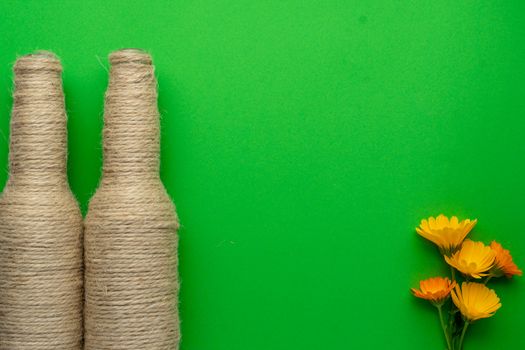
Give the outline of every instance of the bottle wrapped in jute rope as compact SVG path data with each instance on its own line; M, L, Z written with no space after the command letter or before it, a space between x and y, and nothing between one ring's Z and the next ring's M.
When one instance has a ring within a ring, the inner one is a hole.
M14 90L10 140L10 175L0 201L0 350L27 349L43 350L72 349L82 349L82 218L78 205L69 188L66 172L67 146L66 116L61 76L61 63L52 53L39 52L18 59L14 67Z
M85 224L85 350L121 349L130 350L178 349L179 340L177 252L177 237L178 221L173 203L168 196L159 176L159 115L157 105L157 89L151 57L142 51L131 49L116 51L110 55L110 71L109 84L105 98L103 141L103 172L100 186L90 202Z

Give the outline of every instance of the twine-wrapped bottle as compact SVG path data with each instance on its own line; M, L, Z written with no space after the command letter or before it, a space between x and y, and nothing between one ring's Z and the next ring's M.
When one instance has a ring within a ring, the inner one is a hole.
M82 218L78 205L69 188L66 172L67 146L66 117L61 77L61 63L52 53L40 52L19 58L14 67L14 89L10 141L10 175L0 201L0 350L27 349L49 350L66 349L82 349Z
M132 350L178 349L179 339L177 253L177 237L178 221L174 207L159 177L159 119L156 83L151 57L142 51L131 49L116 51L110 55L110 77L105 99L103 142L104 147L103 172L100 186L90 202L85 224L85 350L119 349Z

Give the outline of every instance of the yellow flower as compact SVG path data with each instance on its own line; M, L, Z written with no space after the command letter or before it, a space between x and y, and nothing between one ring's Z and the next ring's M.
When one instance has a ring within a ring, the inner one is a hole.
M513 261L512 257L509 250L504 249L497 241L492 241L490 245L495 254L495 262L493 267L491 271L491 275L498 277L504 275L508 278L510 278L514 275L522 276L522 272Z
M420 290L412 288L411 289L412 292L416 297L428 300L435 304L439 304L446 300L450 294L456 283L455 281L451 282L448 278L436 277L420 281Z
M465 240L460 250L453 254L450 258L445 255L444 257L447 263L464 274L478 279L488 275L487 271L492 268L495 258L495 254L489 246L485 246L482 242L476 242L469 240Z
M476 224L478 220L473 220L467 219L460 222L456 216L452 216L450 220L442 214L441 214L435 218L431 217L422 220L420 226L416 230L418 234L431 241L437 245L443 255L450 256L459 249L464 239Z
M461 288L457 285L451 293L452 299L454 303L468 322L472 322L479 319L491 317L501 306L500 300L493 290L480 283L470 282L463 282Z

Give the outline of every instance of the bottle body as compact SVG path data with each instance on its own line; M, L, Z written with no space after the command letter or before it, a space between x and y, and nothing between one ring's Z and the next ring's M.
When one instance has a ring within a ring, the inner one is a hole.
M8 183L0 200L0 350L17 349L82 349L82 217L76 201L67 186L43 188L38 186L26 186L22 189Z
M85 286L86 290L85 305L85 339L86 349L176 349L179 341L179 327L177 297L179 288L177 280L177 234L178 222L173 205L160 181L142 184L104 185L104 180L90 203L85 222Z

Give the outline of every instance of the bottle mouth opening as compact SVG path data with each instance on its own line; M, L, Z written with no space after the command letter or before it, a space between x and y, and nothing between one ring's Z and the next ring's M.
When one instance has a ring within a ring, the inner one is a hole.
M149 53L143 50L135 48L125 48L112 52L109 56L109 60L112 65L121 64L133 64L152 65L152 59Z
M38 71L43 71L62 72L62 67L59 58L51 51L40 50L33 53L22 56L18 58L14 66L14 71L18 73L20 72L29 71L35 72Z

